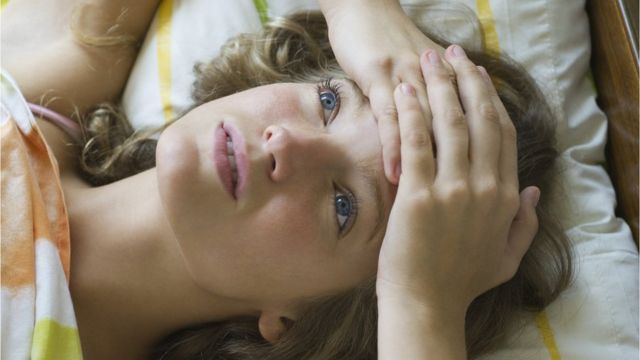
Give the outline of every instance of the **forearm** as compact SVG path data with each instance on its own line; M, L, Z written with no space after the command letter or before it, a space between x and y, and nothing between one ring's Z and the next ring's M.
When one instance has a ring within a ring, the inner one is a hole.
M396 298L379 298L378 303L378 359L382 360L399 359L434 359L451 360L466 359L464 323L464 312L460 313L446 314L429 308L420 302Z
M348 9L348 11L354 11L351 9L356 9L359 7L378 7L382 9L388 8L401 9L399 0L324 0L318 0L320 8L328 23L332 21L339 12Z
M327 22L330 34L337 28L343 28L358 27L353 22L359 22L363 23L370 22L377 26L391 30L395 28L399 35L414 43L414 45L421 46L421 51L427 48L436 49L440 54L444 54L444 48L430 38L420 30L416 26L411 18L405 13L398 0L319 0L319 4L322 12ZM410 29L398 27L398 24L411 24ZM359 14L355 20L353 14ZM344 34L337 33L342 37Z
M2 35L2 66L8 70L16 80L27 99L33 102L39 102L43 96L49 108L69 116L76 107L81 111L99 102L115 100L123 88L137 53L137 44L144 36L157 6L158 0L131 1L125 0L64 0L53 2L46 0L11 0L3 10ZM116 37L126 40L128 44L113 46L94 46L82 43L82 36L97 38Z

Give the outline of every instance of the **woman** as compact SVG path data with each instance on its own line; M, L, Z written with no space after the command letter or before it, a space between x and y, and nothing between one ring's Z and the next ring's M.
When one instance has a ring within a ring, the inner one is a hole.
M120 148L121 139L108 134L92 134L92 129L104 119L115 132L103 108L84 124L90 137L84 149L85 176L95 183L110 183L93 189L79 178L73 166L73 155L66 158L59 131L43 123L44 133L58 160L73 240L71 291L86 357L139 357L165 335L193 324L207 324L178 334L157 348L160 355L198 356L209 350L212 357L331 358L359 358L375 356L376 285L380 307L380 358L394 358L407 349L392 348L406 340L411 350L425 342L433 349L443 344L460 351L460 316L474 297L511 277L532 235L509 236L522 242L510 257L510 270L498 276L492 271L467 283L468 293L455 293L459 288L445 289L416 259L396 249L408 249L402 238L423 239L425 235L404 225L409 218L413 227L430 209L408 192L427 183L421 176L433 177L433 155L426 157L431 147L428 125L431 113L439 159L457 160L462 145L447 141L462 137L441 120L445 105L461 106L445 79L445 65L436 55L434 65L428 65L435 52L426 53L421 64L427 84L439 84L440 88L423 89L404 84L394 93L403 137L403 169L399 189L394 212L383 236L396 189L384 180L378 129L369 106L359 89L341 76L327 43L326 26L318 15L293 18L282 28L270 28L263 36L270 43L260 50L251 39L240 38L240 46L228 46L220 58L201 68L194 98L201 104L163 132L155 152L156 168L148 161L150 139L134 139ZM483 317L527 307L543 307L567 284L563 240L543 237L533 247L515 279L471 304L467 322L469 353L473 356L496 342L477 335L484 330L497 337L502 329L501 321L489 325ZM523 83L501 89L504 101L519 129L521 156L535 158L529 162L520 159L521 185L545 186L544 168L553 158L550 123L535 125L533 121L550 118L534 87L518 72L490 57L482 62L498 80L520 79ZM406 315L399 311L409 303L412 310L427 309L426 304L439 305L437 323L452 323L451 332L433 333L434 342L394 339ZM470 62L453 47L445 55L456 71L463 105L469 114L473 99L498 113L503 125L508 116L494 99L481 95L479 89L490 87L490 82L479 83L482 70L466 75ZM509 201L493 234L479 231L481 237L507 238L506 229L531 229L510 225L518 206ZM560 273L541 276L538 261L560 265ZM262 67L243 60L253 51L269 61ZM444 312L440 298L452 295L461 301ZM429 93L429 104L421 105L416 93ZM429 257L424 263L442 270L437 258ZM494 157L510 147L484 149ZM459 168L439 162L438 173ZM544 254L545 246L560 246L554 254ZM544 215L540 214L542 230L551 231ZM531 210L530 193L525 193L526 209ZM344 339L355 328L362 332L355 337ZM511 175L510 195L518 194ZM456 204L475 205L459 196ZM453 204L450 199L436 208L442 210ZM479 268L488 268L485 257L480 257ZM100 146L106 143L112 152L104 154ZM452 262L448 274L453 275L458 263ZM384 235L383 253L378 261L378 252ZM478 126L468 133L477 140ZM456 226L443 221L453 235ZM531 95L530 103L523 104L523 95ZM484 133L490 138L503 130ZM408 203L421 209L401 208ZM464 216L469 221L478 210ZM255 87L273 82L289 83Z

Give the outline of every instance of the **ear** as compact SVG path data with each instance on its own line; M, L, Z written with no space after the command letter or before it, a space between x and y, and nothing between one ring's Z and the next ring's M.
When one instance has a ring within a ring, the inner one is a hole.
M288 328L288 325L294 321L283 316L276 312L262 312L258 320L258 325L259 331L262 337L270 343L275 344Z

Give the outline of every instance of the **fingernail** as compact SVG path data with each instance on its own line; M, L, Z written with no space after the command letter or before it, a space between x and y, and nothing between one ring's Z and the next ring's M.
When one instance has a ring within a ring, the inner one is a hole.
M541 193L539 189L536 189L534 195L532 195L533 197L533 207L537 207L538 204L541 196Z
M430 51L427 53L427 57L429 61L432 65L439 65L440 63L440 57L436 51Z
M407 83L402 83L400 86L400 88L403 94L411 96L415 96L415 90L412 85L411 85Z
M491 80L486 70L483 66L477 66L478 69L483 79L484 80L488 83L491 83Z
M456 57L466 57L465 50L464 52L463 48L457 45L452 45L452 49L451 50L452 54Z

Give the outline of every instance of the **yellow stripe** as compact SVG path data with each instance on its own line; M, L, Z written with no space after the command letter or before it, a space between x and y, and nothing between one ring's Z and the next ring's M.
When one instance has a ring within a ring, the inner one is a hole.
M263 25L267 23L269 19L268 12L268 7L267 0L254 0L254 5L259 14L260 20Z
M477 12L480 23L482 27L484 44L486 50L497 53L501 52L499 40L496 28L495 19L491 7L490 0L476 0ZM555 337L548 320L545 312L543 311L536 315L535 320L536 326L550 355L550 360L561 360L560 353L556 344Z
M4 8L7 4L8 4L9 0L1 0L0 3L0 9Z
M536 315L535 320L536 325L542 337L542 339L549 353L551 360L562 360L558 349L556 343L552 328L551 327L545 312L542 311Z
M490 0L476 0L477 11L479 20L482 28L483 34L483 38L486 50L493 52L500 53L500 46L495 24L495 20L491 9Z
M174 119L174 113L171 101L171 88L172 84L171 77L171 26L173 7L173 0L163 0L158 9L156 30L157 48L157 60L159 75L159 85L160 99L165 121L166 123Z
M54 320L48 319L42 319L37 321L34 329L32 342L31 355L31 359L36 360L59 359L66 359L71 360L78 359L82 359L82 354L79 337L78 330L74 328L63 325Z

